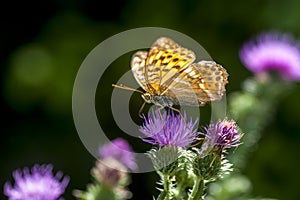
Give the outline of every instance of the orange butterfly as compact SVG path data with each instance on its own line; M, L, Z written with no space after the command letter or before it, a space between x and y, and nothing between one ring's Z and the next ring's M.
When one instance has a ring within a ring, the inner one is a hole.
M228 82L228 74L222 66L213 61L202 61L195 63L193 63L196 58L194 52L180 46L172 40L168 38L162 37L155 41L149 52L145 51L139 51L134 54L131 61L131 66L134 77L139 84L146 92L135 90L122 85L118 86L113 84L114 87L137 91L141 93L145 103L153 103L161 107L166 107L172 108L173 105L204 106L206 102L216 101L221 99L225 90L225 86Z

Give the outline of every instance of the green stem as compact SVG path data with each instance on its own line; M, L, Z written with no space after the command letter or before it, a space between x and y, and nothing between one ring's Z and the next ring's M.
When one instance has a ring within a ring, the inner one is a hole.
M163 187L164 189L158 197L157 200L171 200L171 183L170 176L167 174L162 174L164 175L161 175L162 180L163 178Z
M186 194L185 189L186 189L186 185L181 183L177 183L176 192L174 195L174 198L178 200L181 200L186 198Z
M193 186L192 191L189 196L188 200L201 200L202 198L203 193L204 189L204 180L201 178L196 178L195 182Z
M194 198L194 200L201 200L203 195L204 189L204 180L201 180L199 186L197 193Z

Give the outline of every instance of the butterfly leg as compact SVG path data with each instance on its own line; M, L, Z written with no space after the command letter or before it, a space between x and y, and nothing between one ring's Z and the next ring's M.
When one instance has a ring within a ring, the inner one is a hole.
M167 120L167 116L164 120L161 112L162 109L164 109L164 106L159 105L158 112L160 116L161 122L161 124L162 122L161 127L164 127L165 122L166 124L165 120ZM167 136L165 130L163 133L165 136L166 138Z
M161 110L165 108L164 107L160 105L159 104L158 111L158 112L160 116L161 121L163 121L163 119L162 115Z
M172 106L167 107L174 111L179 113L182 119L184 119L184 118L180 110L172 107Z
M196 138L196 140L198 140L196 143L191 145L193 147L197 146L198 145L205 140L203 139L205 138Z
M214 162L215 162L216 158L219 157L222 151L216 153L219 155L217 156L216 154L210 164L210 166L211 168ZM219 163L221 166L221 162L222 162L220 158Z
M146 103L145 101L140 108L139 110L139 114L138 114L140 118L145 118L142 116L142 112Z

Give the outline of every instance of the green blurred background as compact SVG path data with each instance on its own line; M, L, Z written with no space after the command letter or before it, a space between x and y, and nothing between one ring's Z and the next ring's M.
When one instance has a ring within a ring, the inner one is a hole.
M14 169L39 163L52 163L55 167L55 171L61 170L72 178L64 198L74 199L71 194L73 189L85 189L86 184L90 182L89 172L94 163L94 159L85 149L78 136L73 123L71 105L72 86L78 69L85 57L97 44L116 33L137 27L152 26L170 28L188 35L196 40L211 54L212 58L226 67L230 75L230 83L227 88L228 93L238 91L243 80L252 75L239 61L238 52L243 42L261 31L276 30L283 32L290 32L300 39L300 0L259 0L249 1L231 0L225 1L209 0L166 0L162 1L114 0L105 1L87 0L76 0L46 1L30 0L26 1L7 1L0 7L1 19L0 55L1 71L1 144L0 185L2 189L5 181L12 180L11 173ZM258 145L253 150L247 167L243 171L253 183L252 193L256 196L283 199L300 199L299 186L300 175L299 171L300 123L300 88L298 83L290 94L284 98ZM129 70L130 52L115 61L105 73L99 84L100 88L96 96L99 121L109 138L122 137L128 140L137 152L142 152L150 148L138 139L127 136L117 128L110 111L111 83L115 83L122 74ZM155 184L157 177L154 172L145 174L134 174L130 188L134 194L133 199L152 200L152 195L156 195ZM132 98L130 107L137 124L142 122L135 116L143 100L137 95ZM2 193L0 199L5 199Z

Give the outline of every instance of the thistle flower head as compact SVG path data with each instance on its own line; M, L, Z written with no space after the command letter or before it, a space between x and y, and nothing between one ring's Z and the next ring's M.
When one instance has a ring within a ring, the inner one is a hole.
M148 117L144 117L145 121L144 123L140 128L140 130L144 135L148 137L147 139L143 138L143 141L154 145L158 145L160 147L165 146L172 147L170 146L177 147L186 147L193 143L196 139L199 134L196 127L198 120L192 121L192 118L188 123L187 120L186 113L183 113L183 117L179 114L175 115L173 111L168 110L167 112L162 113L158 110L149 112Z
M96 166L92 169L92 172L95 177L100 183L104 184L110 188L117 188L122 179L128 179L125 166L118 161L113 158L106 158L106 159L99 161L96 162Z
M15 180L15 185L13 186L8 181L4 187L4 194L9 197L10 200L57 200L64 192L69 182L69 177L63 177L62 172L58 172L55 176L52 172L52 168L53 169L52 165L35 165L30 171L27 167L22 170L19 169L13 172L13 176Z
M299 43L293 39L289 34L266 33L260 35L254 40L245 43L240 52L240 57L243 64L250 70L255 73L259 73L271 71L275 71L279 73L284 79L289 80L296 81L300 81L300 52Z
M117 160L122 164L129 169L133 170L137 169L137 164L136 164L134 155L133 151L131 147L126 140L125 140L121 138L117 138L111 141L111 142L104 145L100 148L99 149L99 154L101 159L112 158L116 159Z
M229 121L225 119L225 120L219 122L213 123L211 123L208 127L204 128L206 133L201 133L206 136L200 150L200 154L205 156L208 153L212 151L217 150L216 151L237 146L240 144L240 140L242 136L242 135L238 133L236 123L233 121Z

